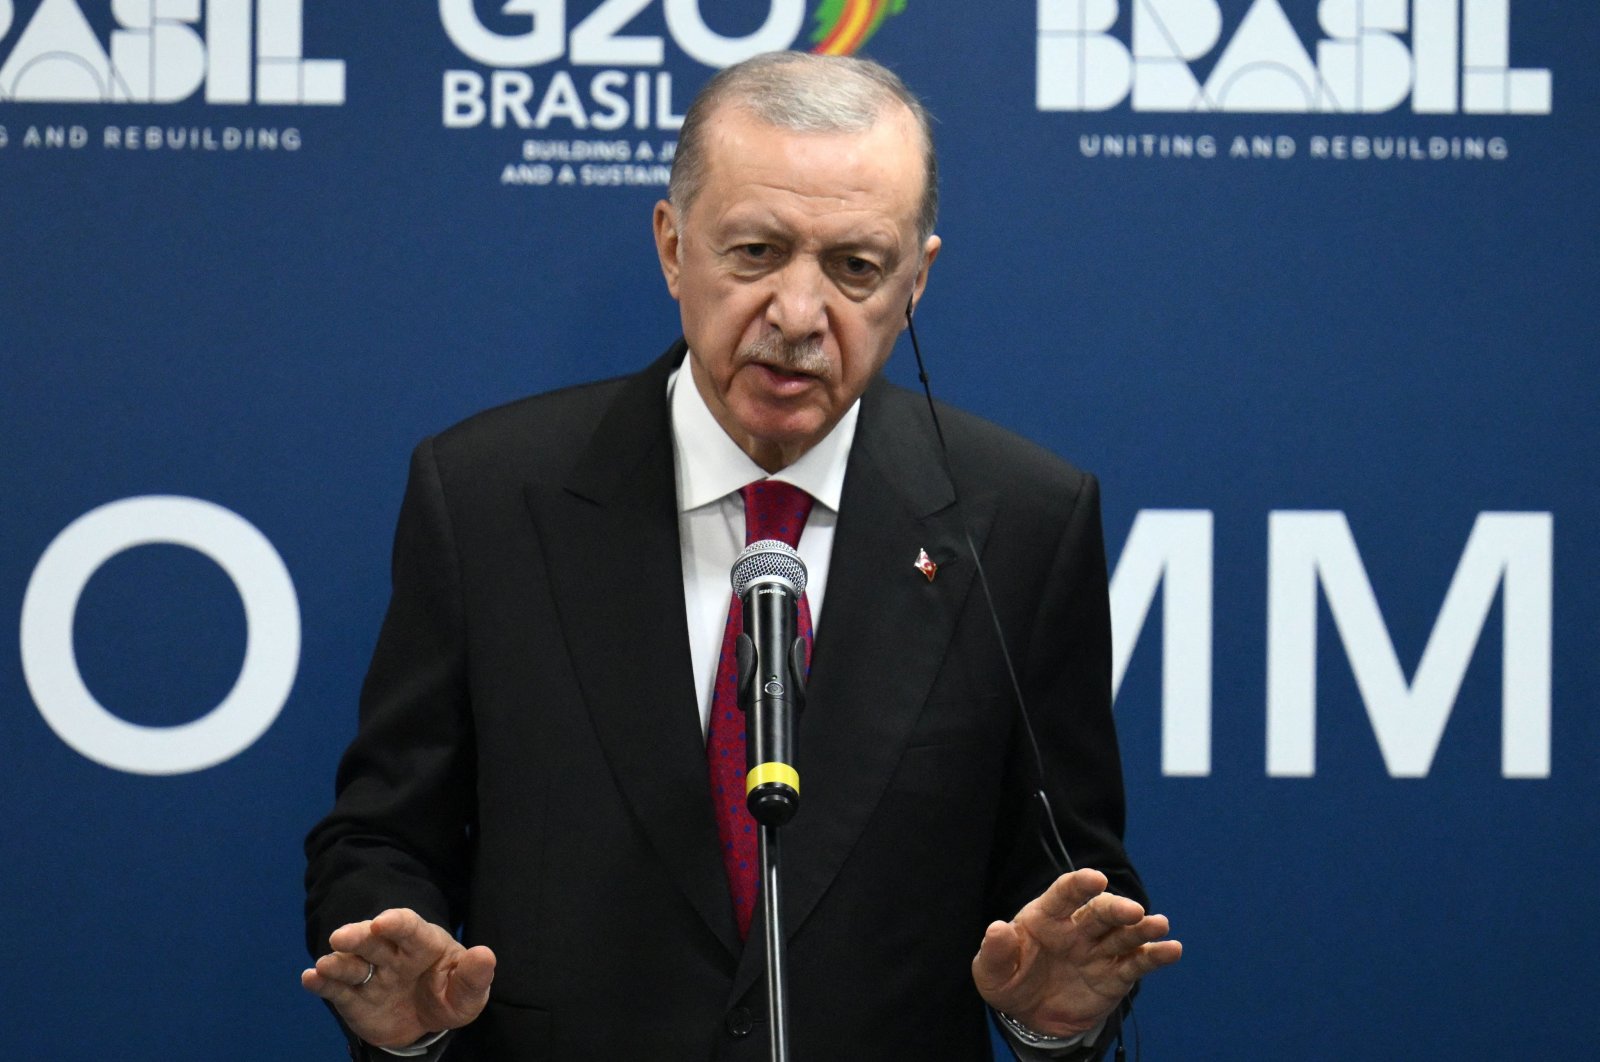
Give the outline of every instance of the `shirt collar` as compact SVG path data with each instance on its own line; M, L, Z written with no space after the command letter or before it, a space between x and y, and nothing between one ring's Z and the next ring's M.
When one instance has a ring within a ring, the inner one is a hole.
M847 462L859 418L860 400L855 401L829 433L792 464L770 476L739 448L716 421L690 376L687 358L667 381L677 477L679 511L684 512L711 504L753 482L769 478L791 484L808 492L817 502L837 514L840 504Z

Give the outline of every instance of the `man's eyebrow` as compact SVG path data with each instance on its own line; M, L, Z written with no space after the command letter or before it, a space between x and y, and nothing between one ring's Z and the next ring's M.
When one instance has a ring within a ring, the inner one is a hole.
M724 217L712 230L718 238L727 238L748 236L783 237L787 238L789 234L786 228L774 218L766 216L750 215Z
M844 237L827 245L828 250L837 253L868 252L887 259L898 257L898 242L890 233L868 232L866 233L851 233Z
M798 241L796 233L780 219L769 214L755 212L744 214L733 212L722 217L711 228L711 238L718 243L735 242L763 242L790 244ZM833 255L866 252L888 259L898 259L898 235L889 227L875 224L822 238L821 245L822 252Z
M851 233L848 238L837 241L835 245L841 247L858 247L891 250L896 246L897 242L891 233L883 232L874 232L870 231L865 233Z

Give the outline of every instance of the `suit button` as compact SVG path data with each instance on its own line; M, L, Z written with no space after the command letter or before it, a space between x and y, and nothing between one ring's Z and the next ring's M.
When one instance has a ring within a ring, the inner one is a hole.
M733 1009L725 1016L725 1026L729 1035L735 1038L743 1038L749 1035L753 1028L754 1022L752 1014L748 1008L741 1006Z

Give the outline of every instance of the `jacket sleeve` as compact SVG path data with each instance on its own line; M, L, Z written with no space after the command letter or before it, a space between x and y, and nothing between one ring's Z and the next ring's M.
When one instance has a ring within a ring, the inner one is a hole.
M328 934L343 924L363 920L391 907L405 907L454 932L460 919L473 840L475 760L466 678L466 649L459 565L448 502L430 439L415 450L394 541L391 598L361 695L358 732L338 766L334 808L306 837L307 945L313 957L328 952Z

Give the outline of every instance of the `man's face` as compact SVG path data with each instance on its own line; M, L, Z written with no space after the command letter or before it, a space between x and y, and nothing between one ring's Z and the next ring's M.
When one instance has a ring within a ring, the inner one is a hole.
M720 425L753 460L771 472L790 464L829 432L887 360L903 323L908 302L919 298L940 243L936 236L919 245L916 227L924 174L919 134L909 110L897 106L862 133L798 133L766 124L735 104L718 109L707 122L705 180L682 218L664 201L655 207L654 230L660 259L670 292L679 302L694 382Z

